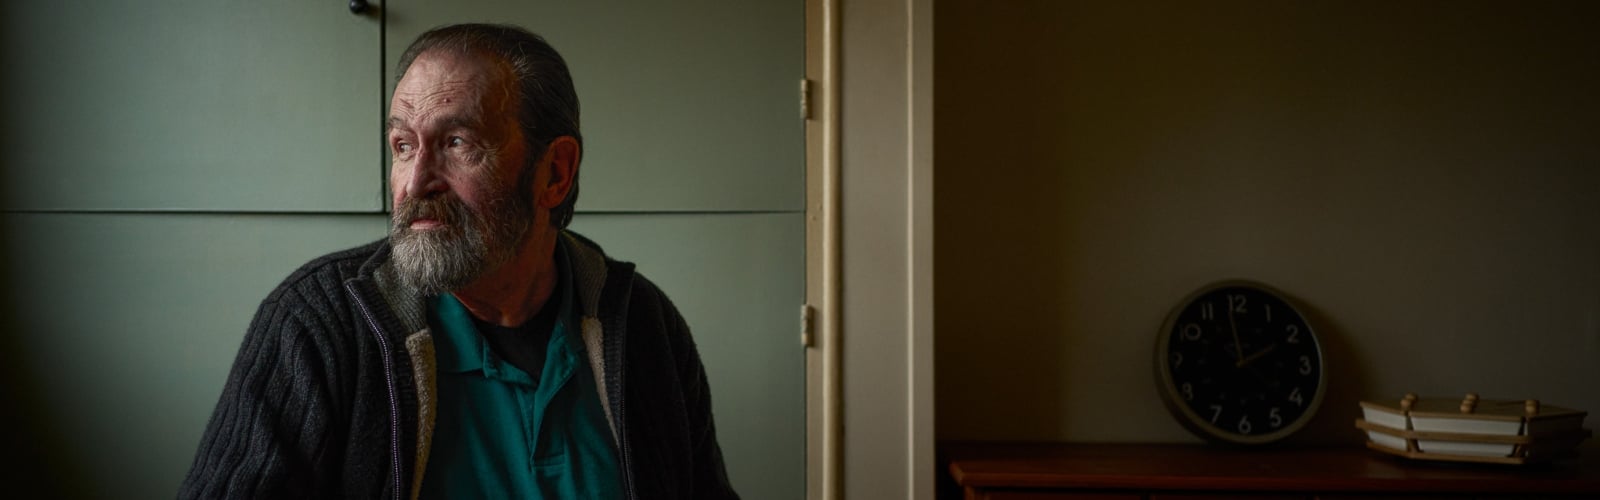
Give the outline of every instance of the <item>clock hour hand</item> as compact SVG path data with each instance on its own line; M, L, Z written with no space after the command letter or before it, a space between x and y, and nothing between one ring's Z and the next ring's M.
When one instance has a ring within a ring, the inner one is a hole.
M1242 367L1251 362L1269 353L1276 348L1276 344L1274 343L1259 351L1253 353L1246 357L1241 358L1236 365L1236 367Z

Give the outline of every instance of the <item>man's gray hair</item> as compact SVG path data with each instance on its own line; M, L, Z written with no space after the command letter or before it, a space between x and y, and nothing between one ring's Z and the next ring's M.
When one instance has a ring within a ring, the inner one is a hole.
M400 57L395 78L400 79L418 56L425 52L439 50L492 56L506 63L513 73L519 122L530 153L527 164L519 176L519 184L532 182L534 177L532 169L552 140L561 136L572 136L578 143L581 157L583 139L580 130L579 103L567 65L561 55L540 36L516 26L493 24L459 24L438 27L420 35ZM570 191L560 205L550 211L550 221L553 227L564 228L570 223L578 193L578 174L575 168ZM518 189L528 189L527 185L519 185Z

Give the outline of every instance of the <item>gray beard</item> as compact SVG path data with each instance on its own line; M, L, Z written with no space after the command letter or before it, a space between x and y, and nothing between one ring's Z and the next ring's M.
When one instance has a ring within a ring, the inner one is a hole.
M488 250L486 244L475 235L447 234L457 232L449 229L434 230L427 232L414 232L407 228L403 228L391 235L393 250L392 257L398 276L405 287L420 295L436 295L460 288L474 280L488 267L486 263Z
M508 193L496 193L482 213L474 212L457 198L448 194L422 200L405 200L395 208L390 234L390 241L393 248L391 257L402 285L421 295L436 295L460 289L478 278L487 271L504 264L512 258L532 225L531 194L519 197ZM446 226L419 232L410 228L411 221L424 216L438 220Z

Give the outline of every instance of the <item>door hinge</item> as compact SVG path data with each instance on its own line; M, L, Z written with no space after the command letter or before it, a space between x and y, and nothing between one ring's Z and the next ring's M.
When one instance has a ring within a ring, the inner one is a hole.
M801 308L801 336L802 346L807 348L813 347L814 335L814 309L808 304L803 304Z
M802 79L800 82L800 113L803 120L810 120L812 117L812 82L808 79Z

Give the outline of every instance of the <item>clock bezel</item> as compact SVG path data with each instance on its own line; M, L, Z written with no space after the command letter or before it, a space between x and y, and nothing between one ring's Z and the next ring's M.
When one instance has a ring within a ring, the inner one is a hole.
M1154 364L1161 399L1169 412L1190 432L1209 441L1235 445L1264 445L1277 442L1294 434L1306 427L1316 416L1325 396L1329 372L1325 363L1323 340L1316 332L1316 327L1303 312L1303 308L1298 303L1276 288L1258 281L1243 279L1230 279L1209 283L1188 294L1169 312L1157 337ZM1173 329L1181 315L1198 299L1220 289L1237 287L1252 289L1281 301L1306 327L1306 333L1315 342L1318 376L1315 393L1299 417L1275 431L1261 434L1243 435L1217 427L1184 403L1179 389L1174 383L1168 360Z

